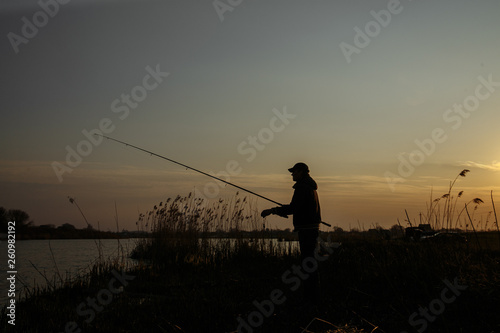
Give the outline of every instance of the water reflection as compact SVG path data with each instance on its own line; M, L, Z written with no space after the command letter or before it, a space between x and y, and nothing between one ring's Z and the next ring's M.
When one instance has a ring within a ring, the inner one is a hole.
M76 239L74 240L28 240L16 242L16 261L17 279L16 283L17 297L24 286L31 288L35 286L46 286L46 281L43 275L51 280L59 274L64 279L82 274L88 271L90 267L99 260L99 254L104 259L123 259L127 265L133 265L135 261L127 257L136 245L137 239L108 239L102 240ZM0 241L0 250L4 259L0 261L0 270L4 277L7 271L7 241ZM5 277L0 280L0 290L5 291L0 294L0 306L6 304L7 298L8 282Z

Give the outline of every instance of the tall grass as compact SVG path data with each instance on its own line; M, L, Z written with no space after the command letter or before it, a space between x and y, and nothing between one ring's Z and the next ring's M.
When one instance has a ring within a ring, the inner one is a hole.
M140 214L139 219L137 223L140 230L150 231L156 234L161 235L180 234L184 233L197 235L212 232L237 232L241 230L257 230L259 225L259 221L256 217L256 208L253 203L245 197L241 198L238 191L235 196L229 199L219 199L213 202L209 202L201 198L196 198L190 192L186 197L178 196L173 199L169 198L153 207L153 209L145 214Z
M273 255L281 253L293 253L294 251L288 242L288 247L274 241L269 237L270 233L266 228L256 209L255 203L242 196L237 192L234 197L227 199L220 199L210 202L194 197L190 192L186 197L178 196L174 198L170 198L154 206L152 210L139 216L138 227L151 232L151 237L141 241L133 252L131 257L139 259L145 259L156 265L185 264L197 264L202 263L215 265L235 256L244 254ZM246 231L252 231L252 237L248 239L248 234L242 234Z
M494 223L497 229L498 234L499 246L499 250L500 248L500 228L499 228L497 216L496 211L495 205L493 197L493 191L490 192L490 193L492 204L495 220L495 222Z
M475 198L465 203L461 208L458 206L460 197L461 199L465 191L460 191L457 193L453 193L454 186L459 177L465 177L471 171L464 168L450 183L447 193L444 194L437 198L433 199L433 190L431 189L430 201L427 205L427 211L425 215L425 221L435 230L443 230L452 231L464 226L466 231L470 226L475 232L475 228L473 224L473 218L465 219L465 213L468 213L468 208L470 205L474 205L474 212L477 210L478 206L485 202L480 198ZM461 224L461 218L465 221L465 223Z

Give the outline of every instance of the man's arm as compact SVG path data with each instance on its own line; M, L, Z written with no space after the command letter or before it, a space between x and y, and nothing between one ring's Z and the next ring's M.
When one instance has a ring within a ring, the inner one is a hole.
M282 205L284 206L280 206L269 209L263 210L261 214L262 217L265 217L272 214L280 216L286 218L288 218L288 214L289 215L293 213L291 206L292 205Z
M298 207L299 204L300 206L301 198L303 195L302 191L299 189L295 189L294 193L291 200L290 204L276 207L262 211L261 216L264 217L269 216L267 215L273 214L286 218L290 215L294 214L294 212Z

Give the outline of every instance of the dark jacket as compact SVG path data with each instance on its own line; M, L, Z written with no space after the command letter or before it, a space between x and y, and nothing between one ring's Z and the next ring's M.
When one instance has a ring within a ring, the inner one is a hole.
M274 208L274 213L282 216L291 215L293 214L293 224L296 230L315 228L319 228L321 220L320 206L318 196L316 191L318 187L315 181L308 175L296 182L293 187L294 189L294 193L290 204Z

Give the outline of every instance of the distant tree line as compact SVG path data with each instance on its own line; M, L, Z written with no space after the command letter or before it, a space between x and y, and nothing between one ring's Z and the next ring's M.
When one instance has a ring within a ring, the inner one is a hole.
M147 237L147 233L143 232L130 232L126 230L119 232L102 231L94 229L90 223L86 228L78 229L73 225L69 223L65 223L57 227L52 224L48 224L36 226L30 218L29 214L19 209L7 209L0 206L0 233L7 234L8 221L15 221L16 235L16 240L37 239L71 239L120 238Z
M0 232L5 233L7 232L8 222L11 221L16 221L16 231L21 232L25 230L29 227L33 225L33 221L31 221L29 215L25 212L21 210L17 209L10 209L8 211L5 207L0 207Z

